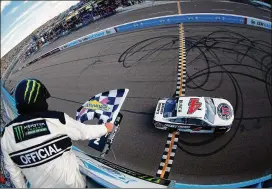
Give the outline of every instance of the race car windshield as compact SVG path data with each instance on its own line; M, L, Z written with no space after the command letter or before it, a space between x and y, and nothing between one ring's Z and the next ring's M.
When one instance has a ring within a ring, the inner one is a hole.
M177 113L176 108L176 104L177 100L175 99L168 99L166 102L164 110L163 117L167 118L168 117L176 117Z
M204 119L209 121L210 123L214 123L215 113L216 109L215 111L215 106L212 100L210 99L212 98L205 98L206 108L205 112L205 116Z

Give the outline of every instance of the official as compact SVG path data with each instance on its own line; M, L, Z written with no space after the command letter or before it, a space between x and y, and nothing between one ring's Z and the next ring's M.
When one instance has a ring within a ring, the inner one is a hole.
M25 177L30 183L33 188L85 188L86 184L85 177L80 172L76 157L71 149L72 145L72 140L89 140L98 138L112 131L113 127L113 123L107 123L104 125L86 125L75 120L67 115L66 113L48 110L48 105L46 101L50 96L49 92L43 84L38 79L25 79L18 84L15 90L15 95L16 105L19 116L6 126L1 142L1 147L4 157L5 166L10 175L12 181L15 186L19 188L27 188Z

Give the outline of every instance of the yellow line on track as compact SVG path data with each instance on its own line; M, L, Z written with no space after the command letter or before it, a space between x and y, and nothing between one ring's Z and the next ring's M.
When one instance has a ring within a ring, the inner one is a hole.
M183 60L184 52L184 39L183 28L182 24L179 25L179 29L180 47L180 51L179 53L181 57L181 59L179 63L180 66L181 64L181 68L180 85L179 96L185 95L183 94L182 93L182 83L183 73L184 67L183 69L184 59ZM165 161L164 166L161 173L160 178L164 178L165 173L168 165L169 159L170 159L173 146L177 132L173 132L172 135L171 140L168 151L166 160ZM178 14L181 14L180 1L177 1Z
M165 172L166 172L166 168L167 168L170 157L172 150L175 138L176 132L173 132L172 134L171 141L170 143L168 152L167 157L165 161L164 168L163 166L162 172L160 176L160 178L164 178Z
M179 57L181 57L181 59L179 63L180 67L181 65L180 79L180 83L179 96L183 96L184 95L183 92L183 85L182 85L183 80L184 62L185 48L184 44L185 45L184 39L183 26L182 24L179 24L179 34L180 44L180 48ZM177 2L178 10L178 14L181 14L180 1Z

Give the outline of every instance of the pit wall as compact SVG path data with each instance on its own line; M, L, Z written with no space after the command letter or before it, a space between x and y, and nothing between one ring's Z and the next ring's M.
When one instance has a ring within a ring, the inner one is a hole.
M220 187L229 188L235 188L248 187L253 188L272 187L272 173L263 177L247 181L229 184L209 185L201 185L178 183L178 181L172 181L156 179L151 176L146 175L133 171L96 157L88 156L82 151L74 146L73 149L77 156L81 161L81 172L93 180L91 182L96 182L105 187L150 187L163 188L167 187L176 188L189 188L193 187L206 188L216 188ZM149 28L157 26L178 24L183 23L219 23L245 25L261 28L267 30L271 30L271 22L251 17L248 17L239 15L225 14L197 13L199 14L192 14L172 15L140 20L119 25L95 32L79 38L58 47L44 54L28 63L23 67L19 68L17 71L38 61L41 59L62 51L89 41L110 35L116 33L132 31L139 29ZM4 102L5 109L12 120L17 113L15 105L15 101L11 95L1 85L1 96Z

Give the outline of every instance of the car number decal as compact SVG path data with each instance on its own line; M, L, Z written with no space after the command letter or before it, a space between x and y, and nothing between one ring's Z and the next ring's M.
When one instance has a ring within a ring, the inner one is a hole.
M187 114L192 114L197 110L201 108L202 104L203 103L199 102L199 98L190 98L190 100L188 106L189 106Z

